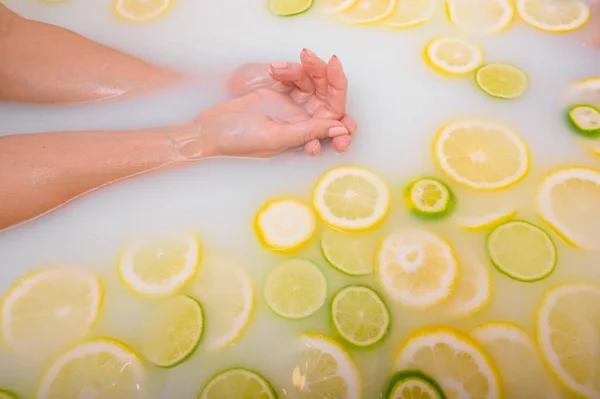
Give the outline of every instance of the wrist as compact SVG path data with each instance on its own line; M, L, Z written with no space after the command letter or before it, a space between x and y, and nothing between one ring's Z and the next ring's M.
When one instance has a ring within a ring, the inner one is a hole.
M199 122L195 121L193 122L181 125L173 129L167 128L169 138L180 158L184 161L195 161L211 157L216 156L214 149L210 142L208 141L202 125Z

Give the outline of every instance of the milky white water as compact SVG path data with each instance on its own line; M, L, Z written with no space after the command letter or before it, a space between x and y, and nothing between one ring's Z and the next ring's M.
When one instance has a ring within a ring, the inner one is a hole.
M392 215L377 235L399 226L417 224L401 201L403 188L407 181L422 175L442 176L432 163L430 143L438 127L454 119L471 116L496 118L518 129L531 148L532 170L521 184L500 193L482 194L452 186L459 199L457 214L473 206L496 209L503 204L519 209L519 217L540 224L531 202L540 177L557 166L584 165L600 168L600 160L582 147L564 125L560 106L567 83L596 75L600 69L600 51L585 45L589 31L566 35L541 34L517 20L510 30L496 37L477 38L485 48L487 60L515 63L530 73L530 89L522 99L505 102L484 96L468 78L443 78L425 66L421 52L427 42L438 35L457 33L442 14L425 26L403 32L374 27L347 27L316 11L286 20L270 16L262 0L178 0L168 16L149 24L131 24L115 18L109 1L77 0L50 5L31 0L5 0L6 5L22 15L69 28L95 40L158 63L192 71L224 71L246 62L296 60L303 46L311 49L324 58L336 53L342 61L350 81L349 113L356 117L359 127L352 151L339 155L327 150L320 158L284 157L269 161L217 159L133 179L109 186L27 224L0 233L0 293L4 293L21 275L46 265L74 265L98 272L107 290L102 316L90 336L112 336L138 348L139 325L155 302L133 296L120 284L116 272L116 260L126 241L142 233L176 231L191 228L199 233L207 253L226 254L240 261L252 275L257 297L257 310L248 331L236 345L211 355L201 348L189 361L172 370L147 369L153 376L152 393L155 398L195 398L207 380L218 371L238 365L259 371L273 384L281 398L288 395L294 356L289 349L299 333L309 331L331 334L325 307L306 321L292 322L280 319L269 310L261 294L266 273L285 257L269 253L258 244L251 224L256 211L267 199L291 195L308 201L315 180L329 167L354 163L371 169L385 178L393 192ZM491 268L496 296L484 311L465 320L449 321L432 317L431 313L409 311L390 302L394 326L385 343L373 350L349 350L359 368L365 384L365 398L376 398L390 372L389 364L399 343L418 326L448 323L467 331L481 322L492 320L514 321L532 333L534 311L544 290L561 282L576 280L600 282L600 254L574 250L552 235L560 253L557 270L541 283L525 284L509 280ZM0 135L65 130L128 128L163 125L187 121L200 111L223 100L216 83L126 102L92 106L55 108L0 104ZM31 398L47 361L33 363L13 357L5 347L0 347L0 386L9 389ZM484 233L474 234L460 233L451 220L427 223L426 227L445 235L461 251L483 256ZM357 279L344 277L327 265L318 250L315 243L300 254L319 263L329 279L329 295L352 281L375 285L372 277Z

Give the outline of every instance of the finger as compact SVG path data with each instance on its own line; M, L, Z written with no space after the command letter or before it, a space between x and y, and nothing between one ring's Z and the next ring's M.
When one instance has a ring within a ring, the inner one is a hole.
M349 149L352 143L352 140L349 135L344 135L342 136L334 137L332 140L332 145L336 151L341 152L345 151Z
M358 128L357 124L354 118L346 114L341 120L341 121L345 126L351 135L356 132Z
M344 115L346 111L346 106L348 85L348 81L343 69L342 65L337 56L333 54L327 66L327 82L328 82L326 99L327 107L324 107L333 113L332 117L340 117Z
M328 84L327 79L327 64L322 60L313 52L304 48L300 56L302 65L307 74L310 76L315 86L315 91L323 100L327 94L327 88Z
M305 93L314 93L315 87L313 82L302 66L297 63L281 63L277 62L270 64L269 72L273 80L287 84L293 83L301 91Z
M349 134L346 128L340 121L324 119L311 119L311 120L288 124L280 124L278 130L274 135L274 140L278 140L278 144L283 147L290 148L306 144L314 140L321 140L327 138L332 138Z
M321 144L319 140L315 139L308 142L304 147L306 153L311 156L315 156L319 154L321 152L322 148Z

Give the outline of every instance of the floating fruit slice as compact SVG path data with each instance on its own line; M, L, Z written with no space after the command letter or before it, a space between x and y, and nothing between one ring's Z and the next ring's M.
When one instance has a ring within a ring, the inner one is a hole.
M201 254L201 246L198 238L192 233L169 239L137 239L125 249L118 266L118 273L125 286L137 294L151 296L168 296L175 293L191 280L198 271Z
M483 66L478 69L475 76L475 80L478 87L483 91L492 97L504 99L514 99L522 96L528 88L528 75L521 69L512 65L504 63L491 63Z
M478 45L462 38L445 36L433 40L428 43L425 49L425 59L430 66L437 71L446 74L457 75L461 75L469 73L475 70L483 63L484 53L482 48Z
M265 283L265 298L270 308L279 316L290 319L299 319L307 317L313 314L321 308L325 302L327 293L327 282L323 273L315 264L307 260L297 259L292 259L284 262L275 268L269 275Z
M344 13L340 15L341 19L345 22L355 24L368 24L378 22L386 18L392 14L396 8L399 0L358 0L354 5L347 9Z
M456 284L450 298L440 306L445 316L462 317L474 314L483 309L490 301L492 297L492 283L490 274L485 266L480 262L474 259L469 259L461 261L460 272L458 276Z
M600 301L600 287L586 284L567 284L550 290L545 295L537 312L536 323L537 341L545 360L550 367L554 374L563 385L582 397L591 399L600 398L600 369L597 364L600 357L600 309L598 305Z
M425 23L433 17L438 7L438 0L399 0L395 11L383 21L385 25L394 28L400 28L402 29L415 27Z
M513 6L510 0L447 0L447 11L449 19L452 23L466 30L484 34L493 34L501 32L507 29L513 22L515 11Z
M557 170L546 177L543 181L537 195L537 210L541 218L559 235L570 244L577 247L597 248L600 231L600 171L581 167L571 167Z
M269 0L269 7L271 12L276 15L281 16L290 16L299 14L303 13L307 11L311 8L313 4L313 0Z
M441 169L457 182L471 188L486 190L502 189L517 183L525 176L529 169L529 156L527 147L518 134L507 127L497 123L480 120L465 120L447 125L439 131L434 141L434 157Z
M335 327L340 336L353 345L360 347L367 347L375 344L383 340L387 334L390 324L390 314L388 308L376 292L369 288L361 286L349 286L338 291L334 296L331 307L331 316Z
M585 79L571 83L566 90L565 100L565 104L571 107L584 104L592 106L600 110L600 78L595 78Z
M397 370L416 369L430 376L438 382L448 397L453 398L470 398L493 399L501 398L501 384L498 372L486 353L471 339L455 330L448 328L434 328L419 330L411 335L408 340L401 348L394 365Z
M99 279L93 274L83 271L56 269L38 270L24 277L9 290L2 301L1 312L2 334L6 343L17 352L32 354L47 354L64 349L84 337L98 317L102 303L103 293Z
M142 341L142 352L146 359L159 367L173 367L182 363L193 354L200 342L204 328L204 319L201 305L194 299L185 295L179 295L166 301L153 312L150 320L144 329L144 335Z
M419 371L409 370L405 370L397 373L391 378L389 382L383 397L385 399L447 399L440 386L432 379Z
M350 233L328 229L322 234L321 245L322 251L325 258L332 266L343 273L353 276L367 275L373 273L373 263L375 248L375 244L372 237L368 237L363 233Z
M356 167L339 167L326 172L317 183L313 193L313 205L317 213L322 220L333 227L349 231L366 230L380 223L388 213L390 202L390 195L386 184L376 175L362 168Z
M440 217L446 215L451 209L453 202L453 195L449 188L439 180L431 178L422 178L410 184L405 191L405 198L409 208L412 212L420 216L431 217Z
M18 397L14 394L10 392L2 390L0 390L0 399L18 399Z
M345 11L357 3L358 0L327 0L324 2L326 5L327 12L332 13L337 13Z
M463 229L470 232L478 232L490 229L508 221L516 216L517 211L512 209L508 209L487 213L483 215L463 217L459 219L458 224Z
M170 8L174 0L115 0L114 5L114 9L117 15L131 21L140 22L153 20L165 14Z
M258 213L255 219L255 229L260 241L267 247L272 250L282 252L290 252L298 249L310 241L314 234L316 229L316 219L311 209L300 202L293 200L286 199L284 200L276 200L267 202Z
M59 357L50 367L43 377L37 395L37 399L76 398L122 398L133 399L144 398L145 386L143 365L133 351L117 341L106 339L96 339L79 345Z
M391 234L384 240L377 257L376 273L381 284L390 297L410 307L424 308L432 306L446 299L450 296L458 274L458 264L453 249L449 243L439 236L428 231L416 230L402 230Z
M590 105L578 105L570 108L567 115L568 119L568 122L575 132L579 133L587 137L596 137L600 135L600 110Z
M249 370L238 368L233 368L220 373L213 377L206 385L200 395L200 399L276 399L277 397L272 387L266 379L257 373Z
M548 32L567 32L575 30L583 26L589 20L591 12L589 7L585 1L577 0L517 0L516 3L517 10L521 18L529 25L540 30Z

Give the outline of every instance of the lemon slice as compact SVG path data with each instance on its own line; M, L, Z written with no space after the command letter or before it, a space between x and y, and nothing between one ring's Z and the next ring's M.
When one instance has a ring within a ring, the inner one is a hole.
M343 273L353 276L359 276L371 274L373 271L373 261L376 244L373 241L373 237L366 236L364 233L352 233L344 232L328 229L322 234L321 246L324 257L330 264Z
M345 11L350 8L357 3L358 0L327 0L323 2L326 4L326 11L330 13L339 13Z
M390 297L410 307L423 308L432 306L448 298L452 292L458 273L458 264L452 246L441 237L428 231L416 230L402 230L391 234L384 240L378 253L376 270L378 278L382 286Z
M294 397L299 399L328 398L358 399L362 397L362 383L357 369L349 355L337 342L320 335L307 333L302 335L300 342L302 349L299 360L292 374L292 382L295 393Z
M478 69L476 73L475 80L478 87L483 91L492 97L504 99L514 99L522 96L528 88L528 77L526 73L518 67L504 63L491 63L483 66Z
M439 131L434 141L434 157L441 169L457 182L471 188L485 190L490 190L506 188L519 182L525 176L529 169L529 156L527 147L518 134L507 127L497 123L480 120L465 120L447 125Z
M459 226L463 229L470 232L478 232L490 229L510 220L516 216L517 211L513 209L505 209L497 211L490 212L482 215L461 217L458 221Z
M326 172L317 183L313 193L313 205L319 217L325 222L333 227L349 231L365 230L373 227L382 221L388 212L390 204L390 195L386 184L375 174L362 168L356 167L339 167Z
M299 319L307 317L313 314L321 308L325 302L327 293L327 282L323 273L315 264L309 261L300 259L292 259L284 262L278 266L269 274L265 283L264 295L268 305L277 315L289 319Z
M214 376L205 386L199 398L202 399L276 399L277 397L272 387L266 379L257 373L249 370L238 368L234 368L225 371Z
M568 110L567 116L569 124L575 132L579 133L586 137L598 137L600 134L600 111L595 107L588 105L577 105Z
M472 336L481 344L497 366L502 377L504 388L504 397L514 399L557 399L561 397L554 381L543 363L534 341L520 328L515 324L503 322L490 322L479 326L471 332Z
M338 291L334 296L331 307L331 314L334 326L341 337L351 344L360 347L368 347L380 342L386 337L390 324L390 314L388 308L376 292L369 288L361 286L349 286Z
M2 390L0 390L0 399L18 399L18 397L14 394L10 392Z
M589 6L583 1L579 0L517 0L516 4L517 10L521 18L529 25L540 30L548 32L567 32L575 30L583 26L589 19L591 14Z
M597 248L600 229L600 171L581 167L574 167L557 170L546 177L543 181L539 189L536 202L539 215L556 233L573 246L593 249Z
M144 335L142 339L142 352L145 358L158 367L173 367L182 363L192 355L200 343L204 326L204 319L201 305L194 299L185 295L179 295L169 299L154 310L150 319L144 329Z
M405 199L410 210L418 216L431 217L436 217L445 216L451 209L453 202L453 195L449 188L439 180L431 178L422 178L410 184L405 191Z
M44 375L37 394L37 399L80 398L124 398L131 399L144 398L145 382L144 370L142 364L133 351L117 341L106 339L96 339L79 345L57 358Z
M419 371L405 370L397 373L391 378L385 393L382 399L447 399L441 388L435 381Z
M429 21L436 13L438 6L438 0L399 0L395 11L388 17L384 20L384 24L389 27L402 29L416 27Z
M445 74L456 75L461 75L469 73L475 70L483 63L484 53L482 48L478 45L462 38L447 36L434 39L428 43L425 49L425 59L430 66L437 71Z
M515 10L510 0L447 0L447 11L450 22L466 30L482 34L494 34L505 30L510 27L514 19Z
M536 319L537 341L544 358L554 374L563 385L583 398L600 398L600 368L597 363L600 358L600 309L598 305L600 301L600 287L586 284L567 284L553 289L546 293L539 308Z
M441 305L444 316L461 317L472 315L480 311L488 305L492 297L492 283L490 274L485 266L480 262L474 259L468 259L465 261L461 261L460 272L453 292L448 300Z
M401 348L395 362L396 370L413 369L419 370L437 381L449 398L463 398L496 399L501 398L501 385L500 378L496 369L489 357L472 339L450 328L434 328L419 330L412 334Z
M566 106L570 107L583 104L592 106L597 109L600 109L600 78L590 78L571 83L568 87L565 94L565 102Z
M137 239L127 247L121 257L118 267L118 273L125 286L136 294L151 296L167 296L175 293L191 280L198 271L201 254L201 246L197 237L193 233L169 239Z
M342 21L354 24L368 24L378 22L386 18L392 14L396 8L399 0L358 0L357 2L341 14L340 15Z
M224 257L212 256L206 258L202 268L197 278L192 285L191 289L195 298L199 300L204 311L206 324L209 326L204 333L203 343L208 349L213 350L225 347L239 339L250 322L254 308L254 291L252 281L245 271L233 261Z
M98 318L103 298L102 287L98 278L94 274L74 270L48 269L34 272L24 277L13 286L4 297L1 307L2 334L6 343L13 349L21 353L38 354L48 354L53 351L64 349L84 337L88 332L90 327Z
M297 200L271 200L259 211L255 219L255 229L260 241L267 247L272 250L282 252L291 252L298 249L310 241L314 234L316 229L316 219L311 209Z
M114 5L114 9L117 15L128 20L138 22L150 21L159 17L166 13L170 8L174 0L115 0Z
M269 0L269 7L271 12L276 15L281 16L290 16L299 14L303 13L307 11L311 8L313 4L313 0Z

